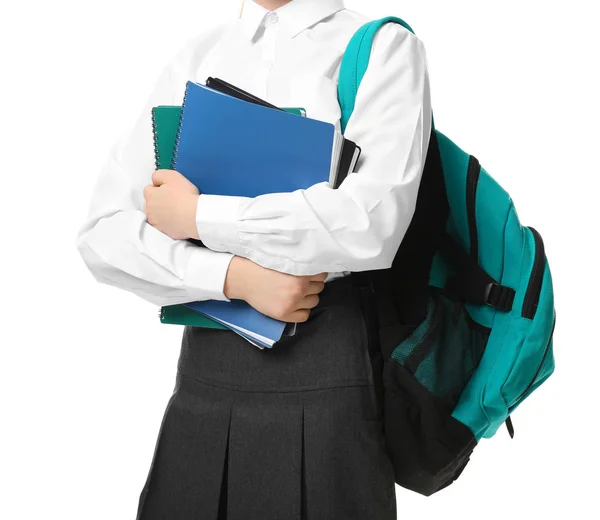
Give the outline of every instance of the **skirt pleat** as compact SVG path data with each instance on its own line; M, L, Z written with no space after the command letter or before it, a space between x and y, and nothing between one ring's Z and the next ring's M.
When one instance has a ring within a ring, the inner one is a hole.
M185 328L175 390L165 412L147 480L140 497L137 520L396 520L395 490L393 470L385 449L382 419L375 392L368 353L366 327L358 296L348 280L342 279L327 283L318 307L294 337L284 339L270 351L261 351L228 330Z
M283 394L271 393L258 395L250 393L237 392L233 406L229 446L229 455L227 489L227 520L246 520L250 518L289 520L301 520L301 482L303 415L302 402L298 394L290 393Z
M219 520L219 505L231 419L232 395L207 385L199 395L195 382L180 378L166 411L146 484L141 494L138 520L161 519L196 519Z
M304 457L305 479L303 496L304 506L302 520L332 520L337 519L388 520L396 519L396 505L393 472L385 447L381 420L364 412L368 407L357 407L356 403L367 403L371 397L368 386L331 389L312 393L306 397L304 411Z

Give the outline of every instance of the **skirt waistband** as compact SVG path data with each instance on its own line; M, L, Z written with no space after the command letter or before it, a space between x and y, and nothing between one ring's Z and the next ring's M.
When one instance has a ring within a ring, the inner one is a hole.
M185 326L183 334L178 369L178 377L187 377L210 385L244 391L267 392L285 392L314 390L337 387L367 385L372 384L372 373L368 345L367 325L358 288L350 275L327 282L321 294L318 306L313 309L308 320L299 324L295 336L285 336L270 349L261 350L230 330L212 329Z

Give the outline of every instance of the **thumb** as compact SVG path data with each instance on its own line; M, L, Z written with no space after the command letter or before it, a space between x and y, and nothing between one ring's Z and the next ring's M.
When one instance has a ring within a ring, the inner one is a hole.
M157 187L160 186L166 182L166 174L169 170L164 169L160 169L155 171L152 175L152 180L153 184Z

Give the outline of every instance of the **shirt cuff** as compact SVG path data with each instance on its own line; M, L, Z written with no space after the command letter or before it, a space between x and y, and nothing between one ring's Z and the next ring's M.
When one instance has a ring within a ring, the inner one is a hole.
M247 199L247 197L228 196L217 195L201 194L198 198L196 213L196 224L198 235L203 244L214 251L231 252L239 250L240 244L238 230L238 212L241 201Z
M189 248L190 252L184 278L184 284L187 289L190 296L196 300L211 300L232 301L224 295L224 286L230 262L235 255L227 253L217 253L201 247L195 246Z

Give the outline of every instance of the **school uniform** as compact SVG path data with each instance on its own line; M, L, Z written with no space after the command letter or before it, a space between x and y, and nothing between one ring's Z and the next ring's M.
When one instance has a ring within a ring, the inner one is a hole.
M150 110L155 105L181 105L187 79L203 82L209 75L222 78L280 107L305 107L307 116L340 125L336 86L343 51L355 31L368 19L343 7L343 0L294 0L272 13L248 0L238 21L216 27L189 41L168 63L156 83L136 124L115 142L95 187L88 218L78 233L78 249L98 281L127 290L159 306L206 299L229 300L222 292L227 269L234 255L244 256L265 267L296 275L329 273L319 303L293 337L285 337L271 349L259 350L231 331L184 327L175 390L165 412L147 480L140 494L138 519L327 520L331 519L390 520L396 518L393 472L384 448L379 395L377 346L372 307L350 273L389 267L412 217L430 135L431 112L425 52L419 39L396 24L387 24L376 36L368 70L362 82L345 135L363 148L357 171L335 191L324 183L292 193L270 194L254 198L200 194L196 216L199 237L207 247L202 249L187 241L173 240L145 222L143 191L154 170Z

